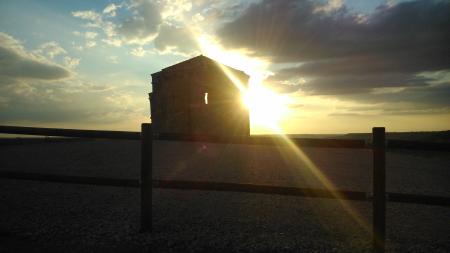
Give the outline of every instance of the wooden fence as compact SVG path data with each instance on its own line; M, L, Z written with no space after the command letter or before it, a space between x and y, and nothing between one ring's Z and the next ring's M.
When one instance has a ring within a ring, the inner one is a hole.
M419 149L423 143L418 143L402 141L385 141L385 127L376 127L372 129L372 143L367 143L363 140L317 139L298 138L290 140L295 144L301 147L372 149L373 157L373 197L366 192L354 191L346 191L264 185L211 182L163 180L153 180L152 175L153 151L153 140L226 143L254 145L286 145L285 141L276 137L232 137L196 135L165 134L156 136L152 134L151 124L143 123L140 132L111 131L93 130L65 129L7 126L0 126L0 133L11 134L93 138L141 140L141 174L140 179L126 179L70 176L4 171L0 171L0 177L6 178L84 184L129 187L139 187L141 191L141 231L152 231L152 188L164 188L186 190L226 191L297 196L319 198L342 199L356 201L369 201L373 203L373 244L375 252L385 252L385 211L386 201L445 206L450 206L450 197L433 196L399 193L389 193L385 191L386 180L385 161L386 148L392 143L391 148L398 148ZM425 150L443 150L441 145L424 145Z

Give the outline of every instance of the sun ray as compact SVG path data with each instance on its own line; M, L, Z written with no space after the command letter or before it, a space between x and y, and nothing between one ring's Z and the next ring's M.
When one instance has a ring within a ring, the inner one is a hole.
M299 160L303 162L308 170L317 178L324 188L331 192L333 196L337 199L346 212L367 232L370 232L371 227L351 205L348 201L344 200L341 195L337 191L337 189L334 185L322 171L305 153L305 152L288 137L287 137L280 128L277 131L283 142L289 147L288 152L292 152Z
M303 151L303 150L284 134L279 122L282 117L287 117L286 113L287 111L289 98L280 95L266 88L262 84L264 79L271 74L267 69L268 62L257 60L235 51L226 51L217 44L212 42L205 36L198 36L198 43L199 47L204 54L222 63L238 69L243 70L250 75L249 88L242 84L240 80L233 75L229 69L220 64L219 65L224 72L242 93L242 98L243 104L249 108L250 112L251 124L259 124L265 126L280 137L280 139L288 148L286 152L290 152L300 161L301 161L312 174L322 185L326 189L330 191L339 202L347 213L366 231L370 233L370 226L349 203L338 194L334 185L321 170Z
M275 128L279 128L279 121L287 114L287 105L288 97L280 95L263 86L263 80L272 74L267 70L268 62L262 59L246 56L247 51L226 51L211 39L206 36L198 36L198 44L204 54L220 62L219 66L227 76L241 92L243 105L249 109L251 126L253 128L264 128L270 131ZM250 76L248 85L242 83L240 79L235 76L225 65L242 70Z

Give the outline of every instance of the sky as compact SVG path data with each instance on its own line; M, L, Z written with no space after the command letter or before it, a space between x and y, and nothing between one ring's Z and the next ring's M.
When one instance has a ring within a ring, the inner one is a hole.
M373 126L385 126L388 131L433 131L450 130L450 1L418 0L414 1L386 0L331 0L327 1L293 0L270 1L266 0L191 0L55 1L16 1L0 1L0 124L29 126L138 131L142 122L150 122L148 94L151 90L151 74L171 65L201 54L249 74L254 83L276 93L277 99L282 100L286 107L277 123L284 132L294 134L369 132ZM252 121L252 134L268 133L271 129ZM266 103L275 107L275 100L268 96ZM264 109L262 113L270 117L271 111Z

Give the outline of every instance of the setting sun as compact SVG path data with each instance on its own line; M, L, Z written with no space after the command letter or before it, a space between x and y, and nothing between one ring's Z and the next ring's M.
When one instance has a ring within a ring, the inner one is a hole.
M273 129L278 127L280 119L286 114L287 110L287 103L286 98L260 85L252 85L243 95L243 102L246 107L250 110L250 116L252 127L268 127Z
M252 129L261 128L271 132L280 129L280 120L286 115L288 98L276 93L262 85L264 79L272 73L267 70L269 63L267 60L246 56L250 52L242 51L230 51L223 48L215 41L206 36L202 35L197 37L198 44L204 54L215 59L223 64L239 69L250 75L249 86L248 88L243 84L226 68L221 68L224 72L236 86L241 90L243 103L249 110Z

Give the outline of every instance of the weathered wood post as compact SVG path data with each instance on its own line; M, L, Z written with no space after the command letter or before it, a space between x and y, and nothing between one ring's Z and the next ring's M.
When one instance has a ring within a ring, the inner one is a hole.
M376 253L385 253L385 209L386 205L385 192L385 180L386 176L385 175L386 171L385 166L385 127L374 127L372 130L373 168L373 243L374 249Z
M141 126L141 172L140 176L141 202L141 232L152 232L152 146L153 138L152 131L150 123L143 123Z

